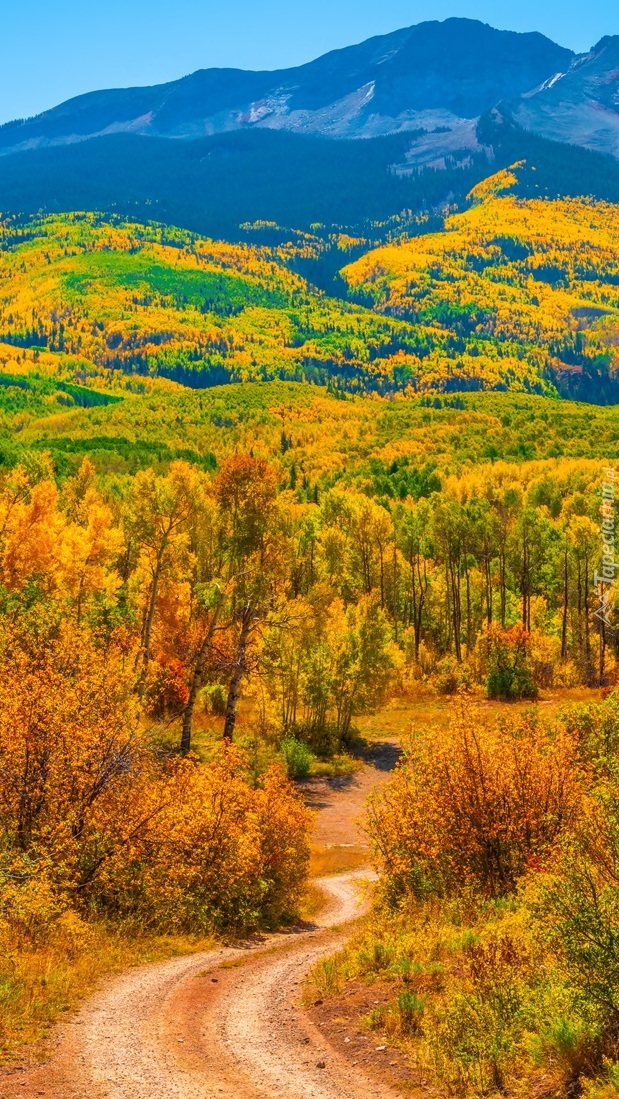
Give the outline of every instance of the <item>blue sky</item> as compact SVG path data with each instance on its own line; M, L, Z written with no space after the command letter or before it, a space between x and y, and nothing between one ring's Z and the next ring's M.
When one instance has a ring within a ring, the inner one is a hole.
M493 0L391 0L377 4L375 0L234 0L172 0L51 0L5 0L0 25L2 56L0 64L0 122L36 113L72 96L98 88L158 83L174 79L199 68L221 66L270 69L303 63L327 51L427 19L443 19L453 15L478 18L502 28L540 31L575 50L584 51L606 34L619 34L619 6L615 0Z

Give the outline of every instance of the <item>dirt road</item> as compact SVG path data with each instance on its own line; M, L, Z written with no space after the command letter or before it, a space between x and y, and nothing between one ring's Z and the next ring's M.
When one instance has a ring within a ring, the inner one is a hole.
M367 1079L327 1045L300 1007L301 984L308 971L321 957L330 953L346 935L345 925L362 912L371 876L368 871L353 870L318 880L327 900L314 922L243 944L135 969L108 981L56 1035L48 1062L33 1071L15 1071L0 1081L0 1095L9 1099L44 1095L49 1099L394 1099L395 1092ZM306 788L307 799L317 807L317 842L358 848L364 842L358 823L368 791L384 779L396 756L391 744L350 779L316 782Z

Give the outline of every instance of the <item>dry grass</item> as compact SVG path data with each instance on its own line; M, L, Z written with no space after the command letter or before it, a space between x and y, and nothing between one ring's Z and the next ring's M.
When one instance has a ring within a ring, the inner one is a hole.
M300 913L301 919L305 921L312 921L325 905L326 898L324 892L315 882L311 881L307 886Z
M315 759L312 764L311 771L311 777L338 777L353 774L363 766L362 761L352 756L345 753L340 753L327 760Z
M101 978L137 965L212 947L214 940L183 936L150 936L143 934L120 933L99 925L82 925L78 934L75 927L68 931L56 931L48 943L34 947L13 941L0 940L0 1053L4 1061L9 1060L21 1045L37 1043L46 1036L51 1026L61 1015L74 1009L82 998L91 992Z
M369 848L359 845L340 845L324 846L316 845L312 847L310 863L310 879L306 889L300 912L301 918L305 920L312 920L324 906L326 900L325 895L315 879L360 868L367 865L370 857Z
M312 848L310 863L310 878L318 878L333 874L341 873L366 866L370 860L370 851L369 847L361 845L338 844L330 846L316 846Z
M414 691L396 697L377 713L358 717L355 723L361 735L369 741L377 741L402 738L412 731L421 728L440 731L449 721L452 710L459 703L456 696L439 696L430 687L420 686ZM544 715L553 716L559 709L569 704L601 702L601 692L599 688L579 687L544 691L537 704L529 701L507 703L486 699L482 693L469 697L470 704L485 714L503 715L525 711L539 706Z

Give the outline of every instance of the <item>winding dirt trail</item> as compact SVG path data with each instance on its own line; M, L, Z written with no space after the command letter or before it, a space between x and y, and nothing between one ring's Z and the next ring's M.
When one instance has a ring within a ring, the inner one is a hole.
M31 1071L18 1068L0 1081L0 1098L45 1096L49 1099L395 1099L396 1092L366 1077L330 1047L300 1007L302 981L312 966L346 938L346 926L362 912L372 874L366 870L352 870L317 880L327 900L314 922L242 944L138 968L105 982L100 991L87 1001L75 1017L56 1032L48 1062ZM398 753L394 745L384 745L361 771L347 779L308 783L305 795L317 810L316 841L321 846L361 847L364 843L359 824L367 792L385 779Z

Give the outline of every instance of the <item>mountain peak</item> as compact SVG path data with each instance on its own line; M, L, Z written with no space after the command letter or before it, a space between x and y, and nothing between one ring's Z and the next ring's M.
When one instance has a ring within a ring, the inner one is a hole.
M581 146L597 152L608 153L619 158L619 35L603 37L590 52L575 58L569 69L561 71L561 78L553 80L538 88L534 94L523 98L512 106L512 117L517 124L548 139Z
M606 35L592 48L591 55L597 57L602 54L611 52L616 58L619 54L619 35Z
M302 134L338 138L371 137L410 131L425 133L458 131L463 121L467 123L465 146L475 142L470 123L502 99L514 99L570 65L574 55L541 35L501 31L477 20L452 18L418 24L330 53L300 67L272 72L213 69L201 70L173 83L147 88L93 92L66 103L22 124L0 128L0 152L7 153L123 132L151 136L191 139L247 128L288 130Z

